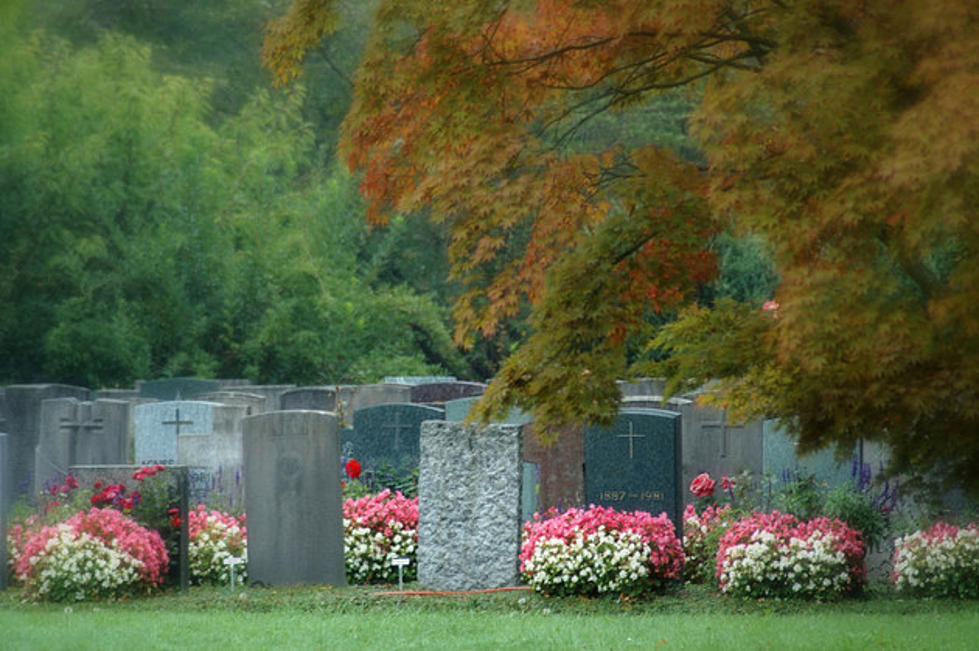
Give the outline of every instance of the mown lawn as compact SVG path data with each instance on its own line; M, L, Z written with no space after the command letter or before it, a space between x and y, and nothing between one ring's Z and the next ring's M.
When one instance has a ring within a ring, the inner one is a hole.
M368 645L378 648L439 648L616 649L620 648L807 649L979 649L979 601L907 600L884 591L836 603L753 601L723 597L702 586L688 586L648 600L624 602L613 599L548 599L524 591L447 597L404 597L383 595L373 588L245 588L232 593L227 589L195 588L186 593L170 592L156 597L111 603L49 604L22 603L16 589L0 596L0 649L337 648Z

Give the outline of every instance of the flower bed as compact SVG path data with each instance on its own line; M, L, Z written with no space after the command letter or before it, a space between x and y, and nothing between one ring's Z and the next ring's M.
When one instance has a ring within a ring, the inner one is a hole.
M245 515L235 516L215 510L209 510L203 505L199 505L188 513L188 523L189 541L188 552L190 581L195 584L228 584L230 579L230 568L224 561L230 557L247 558L247 529L245 525ZM247 567L244 562L236 566L235 572L236 580L244 582L247 577Z
M688 504L683 515L683 544L685 557L684 570L684 579L689 582L698 583L710 581L714 576L719 541L721 537L736 519L729 504L721 507L707 506L699 515L693 504Z
M769 514L755 514L735 522L721 538L716 563L716 574L722 592L750 597L794 597L824 599L834 598L859 590L866 579L863 563L865 549L860 533L837 520L820 517L801 523L794 516L773 511Z
M166 574L169 559L163 540L157 532L142 527L117 510L93 508L87 512L81 512L58 524L39 527L35 530L18 527L12 532L12 559L15 576L24 584L28 595L33 598L57 601L72 601L96 598L111 598L140 591L147 592L161 583Z
M390 564L394 558L405 557L412 559L409 565L404 568L404 580L414 580L417 575L416 561L418 518L418 498L409 499L399 492L392 493L387 489L377 494L345 500L343 504L344 546L347 582L358 584L397 581L398 569Z
M643 594L661 587L669 581L679 579L683 560L683 549L666 514L656 517L641 511L627 513L597 506L584 510L574 508L559 514L554 509L524 525L522 546L520 556L522 578L538 592L555 595Z
M894 569L892 580L897 590L919 596L979 598L979 523L974 522L961 528L943 522L939 522L929 529L915 532L895 540Z

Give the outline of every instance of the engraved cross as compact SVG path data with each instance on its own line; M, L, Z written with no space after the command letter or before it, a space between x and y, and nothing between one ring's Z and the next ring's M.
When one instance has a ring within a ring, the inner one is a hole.
M633 443L634 439L639 438L645 438L645 435L634 434L633 424L630 420L629 425L629 434L617 435L618 438L627 438L629 441L629 458L632 459L634 452Z

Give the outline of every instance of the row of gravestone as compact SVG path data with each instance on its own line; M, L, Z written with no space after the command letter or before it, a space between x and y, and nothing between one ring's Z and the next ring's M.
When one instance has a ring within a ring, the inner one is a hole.
M14 467L8 475L7 494L41 490L45 481L59 479L72 464L141 462L186 463L209 470L194 473L196 496L215 491L226 493L231 507L241 502L241 418L267 410L263 404L244 402L242 392L215 392L202 396L224 404L194 402L135 404L135 427L130 428L130 403L103 399L88 404L77 399L84 389L52 385L7 388L15 398L31 389L42 406L37 415L28 408L30 401L14 399L3 411L35 431L35 445L28 456L24 443L29 437L13 435L11 457ZM697 474L706 471L716 476L733 475L742 470L777 473L800 467L832 482L849 477L850 465L838 463L830 451L801 461L790 439L769 422L733 428L724 421L723 412L697 407L691 400L680 398L667 401L665 408L681 414L681 484L685 486ZM418 424L427 419L463 420L475 398L446 401L444 417L439 408L395 403L380 411L359 410L352 427L340 427L343 458L357 458L367 468L385 464L402 472L418 465ZM525 517L538 508L563 507L585 503L585 427L565 430L557 446L542 446L535 436L528 436L523 469L527 489ZM326 387L277 388L279 407L326 410L327 405L314 403L338 394ZM629 395L624 389L623 409L661 407L661 399L655 396ZM394 397L403 397L420 386L380 385ZM591 450L592 467L588 474L593 478L603 450ZM525 415L514 414L504 422L533 426ZM75 399L43 399L51 394L75 393ZM635 448L638 438L625 438Z

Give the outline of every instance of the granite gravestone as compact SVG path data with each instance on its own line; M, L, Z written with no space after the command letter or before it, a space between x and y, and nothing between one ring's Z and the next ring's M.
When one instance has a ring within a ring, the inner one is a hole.
M420 384L411 386L409 401L413 403L430 404L443 404L447 401L482 395L486 389L486 384L471 382L443 382L441 383L434 383Z
M427 588L441 590L485 589L514 585L518 582L518 556L520 548L521 488L521 427L514 425L490 425L482 429L443 421L427 421L422 425L420 445L418 579Z
M309 410L331 412L336 412L337 391L336 387L320 387L308 386L306 387L299 387L285 391L280 397L280 409L284 411L295 410Z
M444 410L433 407L406 403L375 406L354 412L353 430L344 432L342 446L344 459L355 458L365 471L370 471L381 475L390 474L397 478L409 475L419 466L420 453L419 442L421 424L428 420L444 420Z
M285 385L248 385L244 387L240 387L240 391L265 397L265 406L257 410L257 414L268 411L275 411L279 409L281 394L286 391L295 387L292 383Z
M208 380L196 378L180 378L169 378L139 382L137 387L141 398L152 398L163 401L189 400L199 395L221 390L221 383L216 380Z
M138 405L134 410L134 460L136 464L143 465L161 464L165 466L178 464L178 437L183 434L207 435L213 431L214 423L214 409L218 403L190 401L168 401Z
M733 477L746 470L756 475L763 472L763 430L762 421L758 420L742 424L729 422L725 409L698 406L694 403L687 407L678 409L683 415L683 485L687 487L698 474L706 472L716 479L726 476ZM663 408L670 410L670 405Z
M586 427L584 439L584 481L586 502L625 511L639 510L648 512L655 516L665 512L672 522L679 536L682 530L681 445L681 418L679 414L663 410L637 409L620 412L618 418L610 427Z
M542 512L552 508L562 510L585 505L584 475L585 439L583 426L579 425L566 426L555 432L550 432L544 439L532 423L525 427L524 460L539 465L539 483L537 491L538 510Z
M86 388L53 384L41 385L11 385L6 388L5 395L6 409L5 414L9 456L5 490L11 498L30 493L34 486L35 452L40 434L40 405L44 399L71 397L81 400L88 400L91 392Z
M247 417L244 421L244 467L248 479L245 490L248 519L248 574L251 582L269 585L302 584L345 585L345 576L340 485L340 452L336 415L311 411L278 411Z
M41 493L49 484L61 482L67 475L69 467L75 465L111 465L128 463L130 454L131 409L127 402L112 400L97 400L93 402L81 402L74 398L58 398L41 401L41 423L38 443L35 456L35 493Z

